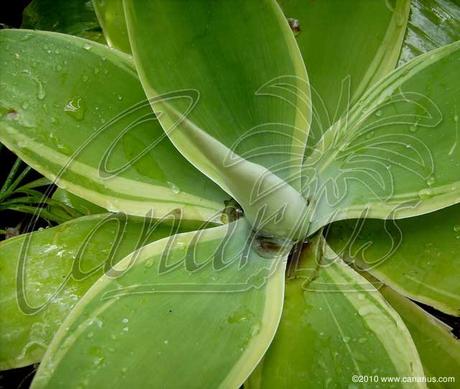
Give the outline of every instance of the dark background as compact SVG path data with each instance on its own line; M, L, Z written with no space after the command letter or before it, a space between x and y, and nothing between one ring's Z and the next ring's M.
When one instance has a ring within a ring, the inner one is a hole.
M22 12L25 7L31 0L3 0L0 4L0 28L11 27L16 28L20 27L22 19ZM35 369L33 366L29 366L23 368L0 372L0 389L4 389L29 388ZM5 177L15 160L15 156L4 148L1 151L0 178L0 183L2 183ZM6 218L11 222L11 226L13 226L22 219L20 214L9 214L7 215L2 213L0 221Z

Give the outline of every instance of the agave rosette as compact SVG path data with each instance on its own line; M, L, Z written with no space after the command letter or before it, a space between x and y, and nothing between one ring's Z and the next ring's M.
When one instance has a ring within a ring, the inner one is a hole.
M1 311L0 324L0 368L9 369L40 362L32 388L85 387L221 387L225 388L346 387L354 377L419 377L459 375L460 348L450 329L411 300L429 305L449 315L459 316L460 190L460 135L459 122L460 8L453 2L368 1L242 0L216 2L163 0L145 2L94 0L95 12L74 2L56 2L56 12L49 12L48 2L35 0L26 11L25 27L47 30L4 30L0 32L1 93L0 98L0 141L21 159L59 187L52 197L83 215L51 228L9 239L0 244ZM394 387L426 387L424 380L394 383ZM109 46L104 45L95 14Z

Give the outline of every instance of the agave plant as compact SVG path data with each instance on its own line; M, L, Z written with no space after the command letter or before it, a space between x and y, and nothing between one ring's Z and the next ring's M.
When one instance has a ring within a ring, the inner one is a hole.
M83 2L34 1L28 9L24 26L56 31L4 30L0 32L1 95L0 100L0 141L26 163L60 187L52 197L84 215L53 227L10 239L0 243L0 368L9 369L40 362L32 388L88 387L193 388L260 388L427 387L454 387L460 368L460 346L448 327L413 301L428 305L451 316L459 316L460 200L460 8L451 1L377 1L240 0L212 2L199 0L97 1L93 3L108 46L103 43L94 14Z

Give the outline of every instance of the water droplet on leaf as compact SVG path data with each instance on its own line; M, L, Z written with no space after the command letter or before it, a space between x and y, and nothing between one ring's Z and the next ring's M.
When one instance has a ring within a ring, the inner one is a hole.
M84 116L85 111L82 98L77 96L75 97L74 97L65 104L64 110L68 115L76 119L77 120L82 120Z
M418 194L420 198L420 199L425 200L423 199L428 199L432 197L432 191L429 189L423 189L419 191Z
M179 194L180 192L180 188L176 185L173 183L168 181L167 183L169 187L174 194Z

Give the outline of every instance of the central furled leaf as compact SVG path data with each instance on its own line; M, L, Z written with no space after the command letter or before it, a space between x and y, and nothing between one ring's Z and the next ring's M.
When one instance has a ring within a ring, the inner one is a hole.
M301 56L287 22L276 2L269 0L255 2L238 0L230 2L175 1L125 2L125 9L131 46L141 82L164 129L174 144L187 159L229 193L242 205L252 224L258 223L260 229L282 236L294 235L295 225L304 211L305 201L300 195L300 173L310 118L310 98L306 71ZM278 222L268 221L273 214L278 214Z

